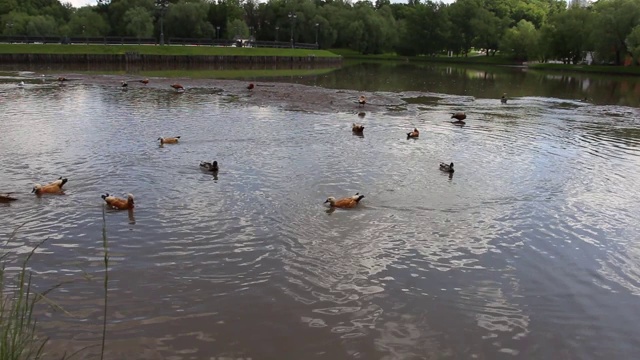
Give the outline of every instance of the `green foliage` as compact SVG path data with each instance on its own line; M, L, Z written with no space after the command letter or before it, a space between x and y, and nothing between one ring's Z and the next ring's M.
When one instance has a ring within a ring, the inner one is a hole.
M526 61L534 59L539 55L539 34L534 25L534 24L526 20L520 20L516 27L508 29L505 33L501 47L503 51L513 54L514 58L521 61Z
M69 4L62 5L59 0L0 0L0 32L4 35L52 35L99 36L110 35L146 37L159 36L161 19L166 37L205 38L217 37L231 39L237 35L246 39L252 33L258 40L269 41L276 40L288 42L291 37L298 43L318 43L322 47L350 48L364 54L380 54L393 51L403 55L422 55L435 56L450 51L457 55L467 56L471 51L480 51L494 56L500 48L517 59L557 59L574 63L582 61L587 51L593 52L600 61L622 64L626 56L637 53L635 35L631 32L640 22L640 0L598 0L585 9L575 5L568 9L566 0L458 0L449 4L431 0L411 0L406 3L393 3L389 0L352 1L342 0L173 0L97 0L97 6L72 9Z
M195 2L189 2L184 0L169 7L165 16L165 33L171 37L194 38L212 38L214 33L213 25L207 21L208 7L207 3Z
M153 19L149 11L142 7L137 7L129 9L125 14L124 18L126 26L127 35L134 36L140 38L152 37L153 32L154 28L153 23Z
M84 7L77 10L71 17L68 27L68 30L62 35L77 36L104 36L108 35L110 31L110 27L106 19L95 10L97 9L90 7Z
M630 34L626 37L625 42L636 63L640 58L640 25L636 25L638 26L634 27Z

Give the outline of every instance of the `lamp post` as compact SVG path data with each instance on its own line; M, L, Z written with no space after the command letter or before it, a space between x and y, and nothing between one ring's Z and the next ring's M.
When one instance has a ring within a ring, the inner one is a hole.
M320 47L318 45L318 37L319 23L315 23L316 32L315 41L316 48Z
M278 26L275 27L276 33L276 37L275 41L278 42L279 35L279 31L280 27Z
M85 44L88 44L87 38L85 34L85 25L83 25L82 28L82 34L84 38L85 36Z
M219 39L220 37L220 33L219 35L220 30L220 26L216 26L217 32L217 37L215 38Z
M160 11L160 45L163 46L164 44L164 14L168 5L168 0L156 0L156 6L159 7Z
M11 36L10 41L10 43L13 43L13 38L12 40L13 33L12 28L13 30L13 23L9 23L6 25L9 29L9 35Z
M291 23L291 47L294 48L294 26L295 20L297 17L296 13L290 12L288 15L289 18Z

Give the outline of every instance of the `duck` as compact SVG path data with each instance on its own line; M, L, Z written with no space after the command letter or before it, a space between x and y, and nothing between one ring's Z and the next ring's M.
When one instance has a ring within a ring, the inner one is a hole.
M501 98L501 103L503 104L507 104L506 92L505 94L504 92Z
M249 83L249 86L248 84L247 89L251 91L252 90L254 89L255 85L253 83Z
M366 103L366 97L364 95L360 95L358 99L358 103L360 107L361 105L363 108Z
M21 82L17 84L19 85L17 86L22 87L25 85L24 81L20 81Z
M219 169L217 161L212 161L214 162L201 162L199 166L204 170L215 172L219 171Z
M177 84L171 84L170 86L176 90L176 91L180 92L184 91L184 87L180 84L176 83Z
M146 77L145 79L139 80L137 81L145 85L146 85L150 82L149 81Z
M171 144L178 143L180 138L180 136L175 136L177 137L160 137L156 140L160 141L160 143L161 145L166 144L164 143Z
M358 112L358 117L363 118L367 115L366 114L364 111Z
M417 128L413 128L415 129L411 132L407 133L407 138L418 138L419 136L419 132Z
M457 112L452 114L451 118L454 118L461 121L466 119L466 114L463 112Z
M12 193L3 193L5 194L0 194L0 203L7 203L18 200L18 199L11 196Z
M330 208L352 208L356 207L359 203L365 196L357 193L353 196L347 197L336 200L335 197L331 196L326 199L325 203L329 203Z
M352 132L358 134L362 134L364 130L364 125L355 123L353 123L352 126Z
M126 80L121 82L121 86L124 90L125 89L128 87L128 83Z
M62 187L68 182L68 179L60 177L59 179L48 184L43 186L39 184L36 184L31 191L37 195L46 194L58 194L63 193Z
M452 161L450 164L442 163L440 163L439 167L441 171L451 173L455 172L454 171L454 164Z
M64 77L59 77L58 76L57 81L62 82L68 81L68 79Z
M127 199L124 199L113 196L106 193L105 195L101 195L102 199L106 202L106 204L112 208L120 210L129 210L134 208L134 198L132 194L127 194Z

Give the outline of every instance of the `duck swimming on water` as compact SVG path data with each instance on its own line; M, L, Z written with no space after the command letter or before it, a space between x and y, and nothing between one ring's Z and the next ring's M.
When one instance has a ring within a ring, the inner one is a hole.
M407 133L407 138L418 138L419 136L419 132L417 128L413 128L415 129L411 132Z
M156 140L160 141L161 146L162 145L166 143L167 144L171 144L178 143L180 138L180 136L175 136L177 137L160 137Z
M214 161L212 162L201 162L200 165L199 165L201 169L208 171L216 172L219 171L218 161Z
M330 208L352 208L356 207L359 203L365 196L357 193L353 196L347 197L336 200L334 197L328 197L325 203L329 203Z
M440 163L439 167L441 171L451 173L455 172L454 171L454 164L452 161L450 164L442 163Z
M107 193L105 195L101 195L102 199L106 202L106 204L112 208L120 210L128 210L134 208L134 199L132 194L127 194L127 199L118 198Z
M364 125L355 123L353 123L352 126L352 132L356 134L362 134L364 130Z
M63 192L62 188L68 181L68 179L60 177L59 179L43 186L44 185L36 184L31 191L37 195L48 194L62 194Z
M504 92L501 98L501 104L507 104L506 92L505 94Z

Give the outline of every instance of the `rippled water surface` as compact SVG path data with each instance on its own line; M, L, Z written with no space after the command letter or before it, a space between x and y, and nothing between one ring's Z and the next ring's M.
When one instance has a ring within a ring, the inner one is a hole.
M499 359L503 358L586 359L634 358L640 350L640 224L640 134L637 108L585 103L549 97L521 97L504 107L495 100L427 92L409 101L404 109L388 109L359 119L352 113L292 112L276 106L254 106L244 101L245 93L235 98L200 87L178 95L168 90L134 88L124 92L112 86L86 84L34 84L18 89L13 82L1 83L0 191L15 191L20 201L0 205L0 234L14 270L21 256L47 238L30 262L36 285L42 289L61 282L65 283L49 296L71 314L47 309L40 316L41 331L52 338L50 352L60 353L100 344L103 308L103 211L110 254L107 359ZM133 213L105 210L100 195L134 193L136 206ZM329 196L346 196L359 192L366 196L357 209L327 212L322 202ZM60 176L69 177L65 196L30 196L32 184L50 182ZM466 109L468 126L456 128L447 122L450 112ZM197 167L200 161L218 160L221 169L216 179ZM158 147L157 137L181 135L180 144ZM365 122L365 137L353 136L349 128L354 121ZM440 161L456 163L452 178L437 169ZM420 139L407 141L405 133L415 126L421 130ZM88 359L99 352L99 345L80 352ZM21 225L14 238L8 236Z

